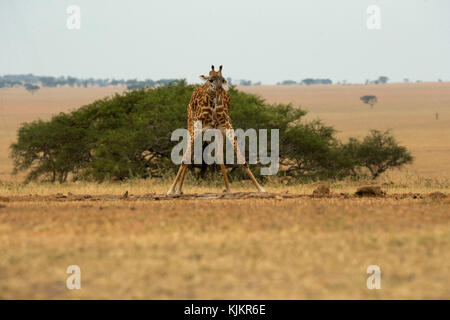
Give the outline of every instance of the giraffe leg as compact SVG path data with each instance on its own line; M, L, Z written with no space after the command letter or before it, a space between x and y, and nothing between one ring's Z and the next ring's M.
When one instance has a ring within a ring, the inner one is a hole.
M174 181L167 194L168 195L176 193L177 194L181 194L182 190L182 187L188 166L189 160L192 156L192 150L194 146L194 142L196 138L201 132L200 127L201 129L201 123L196 123L193 128L188 124L190 139L190 143L188 143L186 152L184 153L180 167ZM177 184L180 179L180 184L177 190L176 188Z
M187 149L183 156L182 161L176 176L173 183L170 188L166 195L169 195L174 194L177 184L181 177L180 185L176 193L180 195L185 173L188 166L188 162L187 160L191 158L192 151L194 140L194 136L190 132L190 143L188 143Z
M227 128L226 133L227 138L233 143L235 153L236 153L238 161L238 163L241 162L240 165L247 174L259 192L265 192L265 191L259 184L252 173L248 166L248 164L244 157L240 151L237 142L233 128L231 127L232 128Z
M224 192L228 193L232 193L230 186L229 180L227 174L226 168L224 163L223 146L223 142L224 138L226 139L222 129L222 139L220 143L219 148L217 151L218 153L217 155L219 159L220 169L221 167L221 172L223 176L225 185L225 189Z
M255 178L251 171L248 167L248 165L246 161L243 165L242 163L241 166L247 174L251 180L258 190L259 192L263 192L264 193L265 191L259 184Z
M180 183L175 193L179 195L183 194L182 193L182 189L185 177L188 167L188 165L186 165L183 169L182 174L181 172Z
M167 193L167 195L171 195L174 194L174 189L175 191L176 186L184 168L187 167L187 164L182 163L180 166L176 176L173 183Z
M232 193L229 182L227 175L227 172L224 164L222 163L220 164L222 175L223 175L226 188L225 191L227 193Z

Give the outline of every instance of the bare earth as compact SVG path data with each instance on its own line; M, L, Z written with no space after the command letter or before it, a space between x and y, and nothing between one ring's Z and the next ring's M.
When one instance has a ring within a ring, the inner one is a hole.
M63 185L43 183L21 184L22 176L10 176L11 163L7 156L9 144L15 139L15 132L21 122L50 117L54 113L69 110L124 89L122 88L69 88L43 89L32 95L21 89L0 89L0 257L0 299L76 299L80 298L121 299L369 299L389 299L450 298L450 126L450 83L421 83L362 86L273 86L243 87L239 89L260 94L272 102L292 102L309 110L308 119L320 118L340 131L339 137L363 136L371 129L393 129L394 135L412 151L417 161L406 169L386 174L375 181L387 193L376 197L359 197L354 195L356 188L373 182L328 182L332 194L319 196L312 194L318 184L288 185L272 179L265 187L269 194L259 197L248 182L234 183L232 187L236 194L230 197L220 193L224 186L217 183L209 185L195 183L188 173L184 197L167 198L162 195L168 188L168 181L131 181L123 183L68 183ZM78 265L81 269L81 290L67 290L66 284L68 265ZM381 290L369 290L366 286L368 265L378 265L381 269ZM380 102L372 109L358 100L364 94L375 94Z

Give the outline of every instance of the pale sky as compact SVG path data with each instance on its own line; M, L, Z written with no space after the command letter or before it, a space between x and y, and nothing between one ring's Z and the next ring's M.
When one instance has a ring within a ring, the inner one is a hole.
M450 0L291 0L225 0L166 0L162 1L136 0L0 0L0 75L30 73L40 75L137 79L184 78L191 82L199 82L198 75L208 73L211 64L224 66L223 75L235 79L248 79L269 84L288 79L299 81L307 77L328 78L334 81L362 82L384 75L395 81L410 80L435 81L439 78L450 82ZM69 5L78 5L81 11L81 29L69 30L66 25L69 14L65 11ZM368 30L366 23L369 16L366 11L371 4L380 7L380 30Z

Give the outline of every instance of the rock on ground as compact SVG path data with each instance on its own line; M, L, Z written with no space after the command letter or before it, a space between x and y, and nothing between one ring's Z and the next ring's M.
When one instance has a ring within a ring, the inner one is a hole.
M387 193L383 191L380 186L363 186L359 188L358 188L355 194L359 196L383 196Z

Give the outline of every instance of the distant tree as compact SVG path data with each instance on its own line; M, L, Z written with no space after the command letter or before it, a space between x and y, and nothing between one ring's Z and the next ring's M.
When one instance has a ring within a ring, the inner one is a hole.
M43 77L39 77L40 83L41 81L42 86L47 87L56 87L57 85L57 81L54 77L50 77L42 76Z
M73 77L70 77L70 75L67 79L67 84L71 87L73 87L77 82L77 78Z
M41 88L37 85L32 84L30 83L26 83L24 86L26 90L30 92L31 94L35 94L33 93Z
M155 80L155 85L160 86L166 87L169 86L177 84L181 80L177 79L160 79L156 81Z
M389 78L385 76L380 76L378 79L378 83L380 83L384 84L388 82Z
M59 76L61 77L55 78L56 86L63 86L68 85L68 80L63 76Z
M146 79L145 81L144 79L145 86L152 87L154 87L156 83L156 82L151 79Z
M231 77L227 77L226 81L227 79L227 83L230 87L232 84L232 78Z
M126 84L126 81L122 79L116 80L118 79L113 79L110 84L114 86L121 85L122 85L122 86Z
M409 79L408 78L404 78L403 81L405 83L409 83Z
M305 85L322 84L332 84L332 81L329 79L319 79L307 78L300 81L300 84Z
M350 138L348 144L344 146L344 154L357 163L353 163L353 165L364 167L369 170L372 179L376 179L382 173L391 168L399 168L404 165L413 162L413 157L405 146L399 146L397 142L389 130L383 133L377 130L372 130L369 135L365 137L362 142L354 138Z
M378 101L376 96L372 95L364 95L366 96L361 96L360 99L362 101L366 104L369 104L373 109L373 105L377 103Z
M248 86L252 85L252 81L250 80L241 79L239 82L240 85L243 86Z
M145 84L144 83L140 81L135 81L137 82L128 83L127 85L127 89L130 90L143 89L145 88Z
M281 82L281 85L293 85L297 84L297 82L293 80L285 80Z

